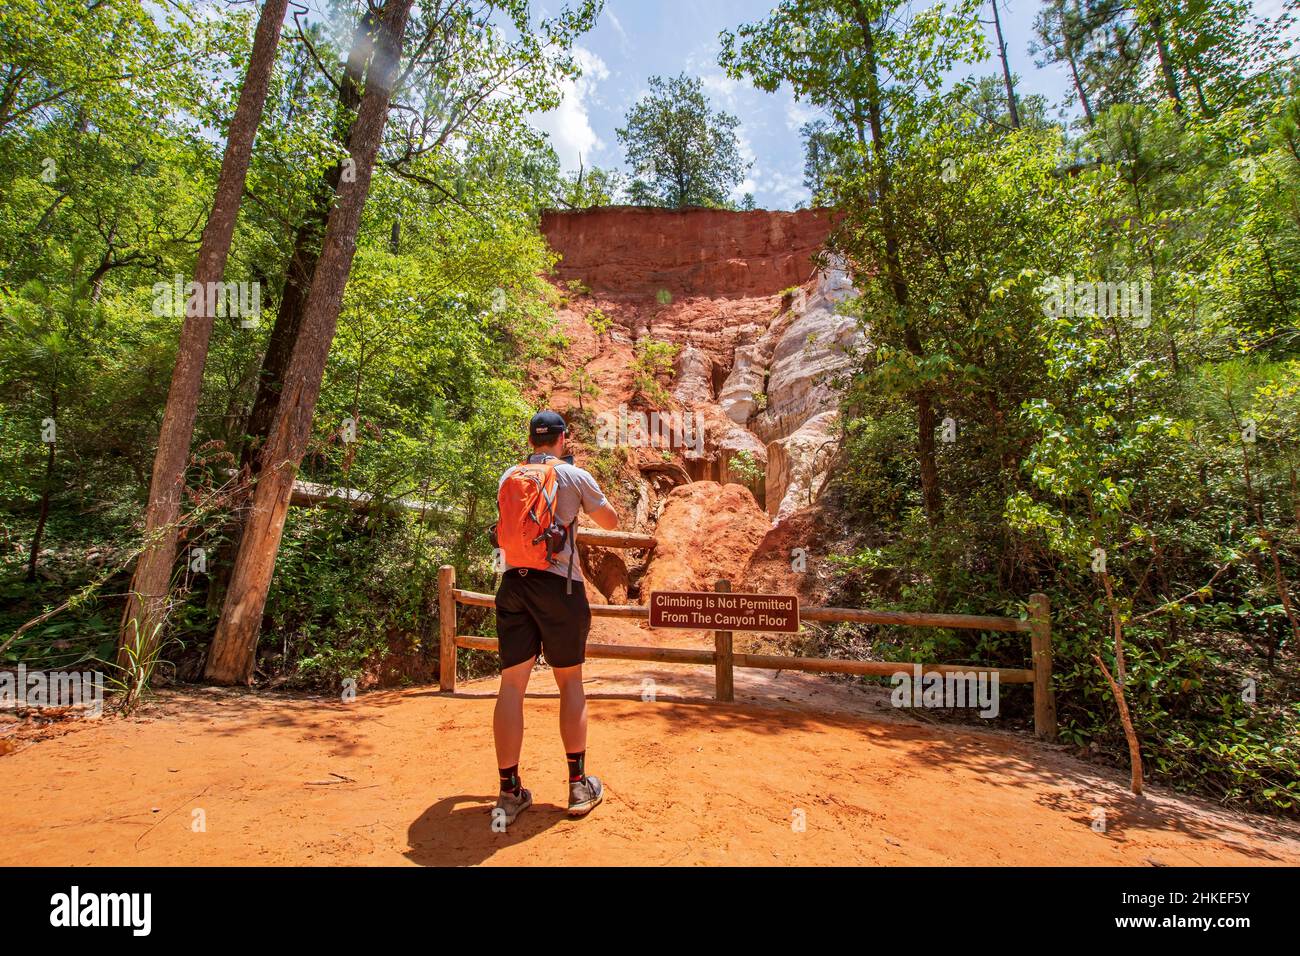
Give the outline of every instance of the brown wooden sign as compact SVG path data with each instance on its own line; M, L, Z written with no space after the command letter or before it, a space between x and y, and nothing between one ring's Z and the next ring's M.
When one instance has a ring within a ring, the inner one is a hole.
M649 597L649 627L655 628L796 633L799 629L798 595L782 595L733 593L653 591Z

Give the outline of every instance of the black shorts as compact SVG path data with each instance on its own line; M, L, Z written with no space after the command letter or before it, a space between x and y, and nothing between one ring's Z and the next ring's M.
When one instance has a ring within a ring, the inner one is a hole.
M572 582L572 593L566 593L566 578L551 572L525 569L510 569L504 573L496 595L496 619L501 669L526 662L544 650L546 662L552 667L569 667L584 663L586 643L591 621L591 613L583 582L576 580Z

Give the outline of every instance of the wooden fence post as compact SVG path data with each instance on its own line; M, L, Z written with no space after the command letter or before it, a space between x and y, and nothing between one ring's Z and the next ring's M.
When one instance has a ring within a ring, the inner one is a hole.
M454 692L456 684L456 667L457 651L455 642L457 618L456 600L453 592L456 577L454 565L445 565L440 567L438 577L439 597L440 651L439 682L441 691Z
M714 631L715 647L715 698L720 701L730 702L734 700L733 635L731 631ZM715 582L714 593L729 593L731 589L729 581L724 578Z
M1035 593L1029 598L1029 611L1031 626L1031 643L1034 679L1034 717L1035 733L1041 738L1054 739L1057 735L1057 724L1055 703L1052 685L1052 657L1050 611L1049 600L1045 594Z

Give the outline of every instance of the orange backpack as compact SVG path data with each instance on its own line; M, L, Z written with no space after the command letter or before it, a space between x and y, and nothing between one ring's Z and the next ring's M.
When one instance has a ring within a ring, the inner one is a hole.
M557 479L554 464L550 460L540 463L526 463L515 466L501 483L498 495L499 521L490 531L496 546L502 549L506 563L511 567L544 570L549 569L551 557L563 549L568 536L568 530L556 521L555 509L557 492Z

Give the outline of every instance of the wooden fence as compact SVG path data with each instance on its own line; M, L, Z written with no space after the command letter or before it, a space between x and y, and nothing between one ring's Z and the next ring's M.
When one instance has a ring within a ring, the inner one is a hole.
M865 623L1029 633L1032 665L1030 669L998 668L975 665L920 664L922 673L998 674L999 684L1033 684L1035 733L1042 738L1055 738L1057 730L1054 696L1051 685L1052 661L1049 601L1045 595L1036 593L1029 598L1029 620L992 616L819 607L800 608L800 621ZM733 652L731 631L714 631L714 649L702 649L587 643L587 657L714 666L716 698L721 701L734 700L734 667L882 676L915 672L913 663L842 660ZM495 607L495 596L456 588L454 566L441 566L439 576L440 628L440 689L452 693L456 685L456 649L460 647L496 651L498 639L457 634L457 605ZM608 547L653 548L651 536L592 532L580 530L579 541ZM591 604L593 617L649 618L648 606ZM729 581L719 580L714 591L730 591Z

